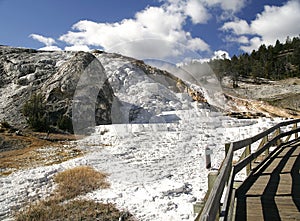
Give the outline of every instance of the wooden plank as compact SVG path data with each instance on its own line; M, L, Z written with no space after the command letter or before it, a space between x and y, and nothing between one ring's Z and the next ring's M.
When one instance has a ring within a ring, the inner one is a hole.
M268 166L262 173L263 174L269 174L273 172L274 168L276 168L278 165L282 160L281 158L276 158L272 160L272 161Z
M285 175L290 175L289 172L293 166L295 159L292 161L283 162L284 153L277 159L272 159L272 157L268 157L264 160L251 172L250 176L257 175L260 173L261 176L256 179L258 180L252 179L253 185L247 190L245 186L240 187L245 189L249 195L253 194L262 197L264 202L269 198L273 203L275 195L290 195L292 181ZM275 130L280 131L281 127L300 122L300 119L282 122L263 132L252 137L240 141L234 142L227 146L226 151L227 154L219 171L220 171L212 190L203 209L203 213L197 216L196 220L209 221L214 221L219 210L221 197L224 190L225 184L229 179L232 164L233 152L251 144L263 138L268 139L269 134L273 133ZM233 170L234 175L246 166L251 164L251 162L258 157L265 151L269 149L272 145L276 144L278 140L290 135L300 132L300 127L295 130L281 133L275 137L269 142L264 145L254 153L250 155L236 165ZM243 199L236 198L237 205L243 203ZM241 209L236 208L237 214L243 212L243 209L247 204ZM259 205L250 204L249 211ZM232 204L228 207L227 205L225 210L233 210ZM262 219L257 219L258 213L256 212L253 220L257 221ZM258 170L262 168L266 169L262 175ZM270 159L274 160L269 166L266 162ZM279 148L276 148L271 155L278 152ZM233 199L229 196L231 191L228 191L227 199ZM290 145L288 143L280 146L280 148ZM283 212L285 215L287 210L290 212L289 207ZM268 217L273 216L268 210ZM266 174L269 173L273 173L272 176ZM274 207L272 202L270 209ZM252 180L247 178L249 183ZM268 204L263 204L264 208ZM240 221L245 219L236 219ZM264 144L264 140L260 143ZM266 216L266 212L262 217ZM276 220L276 216L274 216L274 220ZM295 184L292 188L295 189ZM280 169L282 171L275 171ZM285 178L285 181L281 180ZM232 186L232 183L228 186ZM231 202L233 200L227 200ZM260 209L261 212L264 209Z
M284 166L284 167L281 171L281 173L291 173L291 171L294 166L296 160L298 156L296 156L292 155Z
M247 221L256 219L256 221L261 220L268 220L272 218L275 220L295 220L292 218L299 218L300 213L297 207L295 206L291 197L275 197L272 202L272 200L267 201L265 200L263 201L261 197L246 197L245 201L246 205L245 210L240 212L244 213L237 216L237 218L246 217Z
M281 153L278 154L277 157L280 158L284 157L287 153L288 152L290 151L291 147L288 146L288 147L283 148L281 152Z
M270 176L265 175L267 176L262 176L258 177L258 179L253 183L251 187L246 193L246 195L262 195L264 191L265 188L262 188L262 186L264 187L268 184L270 177Z

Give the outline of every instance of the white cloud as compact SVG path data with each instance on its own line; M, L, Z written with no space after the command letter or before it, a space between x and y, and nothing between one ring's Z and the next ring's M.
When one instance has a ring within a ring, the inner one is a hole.
M243 44L247 44L251 41L249 41L248 37L244 36L233 36L229 35L225 37L225 41L228 42L235 42Z
M72 45L74 46L69 46L65 47L65 50L68 51L90 51L90 48L88 46L84 45Z
M41 35L36 34L32 34L28 37L34 38L33 39L38 41L46 45L47 46L51 46L56 43L54 39L49 37L45 37Z
M65 50L87 50L98 47L107 51L115 51L130 56L140 58L156 58L160 59L168 57L182 56L188 53L185 51L204 52L211 52L210 47L201 37L192 36L185 28L186 23L189 18L195 24L206 24L212 16L209 12L212 7L220 7L224 15L233 14L241 10L245 5L246 0L160 0L163 4L158 7L153 7L149 6L135 14L134 18L128 19L113 23L101 23L85 20L80 21L73 25L71 30L60 36L59 40L66 44ZM54 45L56 43L54 39L44 37L40 35L32 34L31 37L45 44L47 48L60 49ZM235 30L240 33L245 32L237 27L241 24L232 23L224 26L224 30ZM243 23L245 29L249 28L247 24Z
M228 52L227 51L219 50L214 52L214 57L213 55L212 59L225 59L223 58L227 59L231 59Z
M249 42L249 41L248 37L244 36L240 36L237 40L237 42L244 44L248 44Z
M226 31L231 31L235 34L238 35L247 34L251 34L252 32L251 28L247 22L248 21L236 19L235 21L227 22L221 27L221 30Z
M240 46L240 50L241 49L246 52L250 52L249 53L253 51L254 50L258 49L260 45L264 43L261 38L257 37L252 37L254 38L250 39L250 41L248 45L244 45Z
M281 7L273 6L265 6L264 11L260 14L258 14L255 20L251 24L251 28L253 32L258 34L258 35L262 36L263 40L266 44L274 44L278 38L281 41L285 41L287 36L298 36L300 32L300 0L291 0Z
M209 51L209 45L201 39L199 38L192 38L194 39L190 39L187 43L188 43L187 46L189 50L196 51L198 50Z
M28 36L32 38L33 38L33 39L38 41L46 45L47 46L38 49L38 50L49 51L59 51L62 49L52 44L56 44L56 42L53 38L47 37L45 37L41 35L36 34L32 34Z
M184 17L181 14L177 13L170 13L164 9L163 8L155 7L150 7L140 12L136 13L136 19L133 24L137 24L142 26L143 28L144 26L144 31L148 31L147 30L151 31L156 34L164 36L170 34L170 31L175 30L180 30L184 21Z
M186 15L190 16L193 23L196 24L207 23L207 22L211 17L206 8L201 4L199 0L189 0L186 5L185 11Z
M245 20L238 20L230 22L225 23L222 28L223 31L229 31L238 36L241 35L240 37L246 34L252 34L253 36L248 43L246 40L245 42L239 41L239 42L244 44L240 48L246 52L250 52L254 49L258 49L261 44L271 45L275 44L276 40L280 40L282 42L286 41L287 36L294 37L299 35L300 31L300 0L291 0L282 6L265 6L264 11L257 15L255 19L248 24Z
M216 6L220 6L221 8L222 9L226 11L231 11L235 13L236 12L240 11L246 4L246 0L199 0L204 3L208 6L211 7Z
M190 63L206 63L212 60L217 59L231 59L229 53L227 51L221 50L216 50L218 51L214 51L213 55L211 57L201 58L186 57L181 61L176 64L179 67L186 65Z
M80 21L72 26L73 30L61 36L59 40L63 41L70 45L81 45L101 47L105 50L116 51L131 56L141 58L153 57L160 58L164 58L168 56L176 56L182 53L182 46L180 49L176 48L179 44L185 46L186 50L205 51L209 51L209 45L199 38L193 38L190 33L183 30L183 28L187 15L185 15L180 7L176 9L174 5L164 5L160 7L149 7L139 12L137 12L134 19L125 19L120 22L114 23L98 23L90 21ZM69 46L64 49L69 49Z
M44 51L61 51L62 49L56 46L46 46L41 48L37 49L39 50Z

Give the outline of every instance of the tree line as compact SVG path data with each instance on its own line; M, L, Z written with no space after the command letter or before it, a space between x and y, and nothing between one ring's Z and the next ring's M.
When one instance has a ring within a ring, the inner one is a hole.
M224 53L223 59L215 59L208 62L210 66L213 70L220 81L224 76L228 76L232 79L233 87L237 87L239 79L244 78L251 78L255 82L259 83L262 78L273 80L279 80L288 78L293 77L300 77L300 38L298 37L291 38L287 36L286 43L281 43L278 39L273 47L272 45L268 46L268 47L264 44L261 45L258 50L254 50L250 53L252 54L244 53L238 56L234 55L231 59L226 59Z

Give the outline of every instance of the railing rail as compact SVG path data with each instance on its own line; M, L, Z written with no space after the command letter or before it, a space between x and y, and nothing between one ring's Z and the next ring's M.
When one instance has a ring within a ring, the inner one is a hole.
M297 125L300 121L300 119L295 119L293 120L285 121L278 124L252 137L242 140L231 143L225 147L226 156L221 166L217 177L203 208L201 213L199 213L195 220L198 221L214 221L218 219L223 220L227 220L227 218L233 216L234 204L234 197L235 189L233 188L234 180L235 175L244 168L247 167L247 176L251 170L251 162L255 160L259 156L263 153L269 154L269 148L272 146L280 143L282 138L287 137L286 143L294 133L296 138L298 137L298 132L300 132L300 126L298 129ZM237 164L233 165L233 152L239 150L246 147L245 152L241 155L245 156ZM251 144L261 140L262 140L257 149L255 153L251 153ZM281 127L292 125L294 123L293 129L287 132L281 133ZM221 199L225 188L227 182L227 191L226 191L222 208L221 207ZM269 141L269 135L275 132L275 136Z

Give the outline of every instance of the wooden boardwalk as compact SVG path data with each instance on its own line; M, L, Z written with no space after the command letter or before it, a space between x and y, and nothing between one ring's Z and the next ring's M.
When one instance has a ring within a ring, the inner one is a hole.
M236 202L235 221L258 221L263 220L267 221L288 220L300 220L300 139L295 139L283 145L281 149L280 149L270 156L270 159L264 163L261 168L249 176L246 180L236 191Z

